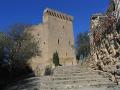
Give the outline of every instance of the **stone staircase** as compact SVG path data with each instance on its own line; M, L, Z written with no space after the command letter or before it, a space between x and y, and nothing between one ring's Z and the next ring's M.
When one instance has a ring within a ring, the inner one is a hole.
M5 90L120 90L120 88L115 86L117 85L105 77L101 75L100 76L100 71L96 71L89 68L78 65L75 66L68 66L58 67L54 70L54 74L52 76L48 76L34 77L30 78L20 81L17 82L10 87L6 87L8 88Z

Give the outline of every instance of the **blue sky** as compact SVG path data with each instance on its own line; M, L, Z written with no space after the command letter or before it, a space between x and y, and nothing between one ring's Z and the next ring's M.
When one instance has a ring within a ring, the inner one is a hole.
M76 37L79 32L89 31L89 28L90 16L93 14L102 12L103 13L105 12L108 6L109 0L0 0L0 31L2 31L6 32L7 31L7 27L13 24L18 23L38 24L42 22L42 18L43 10L46 8L50 8L55 9L68 14L72 15L74 18L74 36Z

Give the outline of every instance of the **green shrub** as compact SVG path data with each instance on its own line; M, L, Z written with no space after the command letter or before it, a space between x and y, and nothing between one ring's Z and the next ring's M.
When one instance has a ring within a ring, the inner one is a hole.
M52 67L48 65L47 67L46 65L45 71L45 75L52 75L53 74Z

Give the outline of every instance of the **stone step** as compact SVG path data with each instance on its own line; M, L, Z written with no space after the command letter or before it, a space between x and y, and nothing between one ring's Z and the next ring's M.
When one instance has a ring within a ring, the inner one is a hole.
M110 84L106 84L102 85L104 84L101 84L97 85L99 84L90 85L86 85L74 84L70 84L72 85L66 84L68 85L63 85L59 86L61 85L48 86L41 86L41 90L56 90L54 89L58 90L62 89L60 90L70 90L68 89L74 90L78 89L81 90L83 88L88 87L92 89L94 88L98 89L97 88L105 87L103 88L112 87L116 86L117 85Z
M66 66L60 66L56 67L56 69L63 68L61 69L72 68L87 68L89 67L82 66L78 64L78 65Z
M79 79L75 78L77 79L71 78L72 79L66 78L67 79L62 78L64 79L58 78L60 79L48 80L43 80L45 79L41 80L40 79L36 80L27 82L25 81L22 82L22 81L15 84L19 86L20 85L32 85L41 83L52 84L50 83L55 84L53 83L58 84L64 83L65 84L74 83L83 82L81 83L86 82L94 82L92 81L99 82L103 82L101 81L105 82L109 82L110 81L105 78L101 78L89 79L90 78L87 79L83 78Z
M84 75L80 74L76 74L76 75L74 74L72 75L73 74L69 75L64 74L66 75L62 74L61 75L57 74L59 75L47 76L35 77L22 80L16 83L23 83L24 82L25 83L34 81L39 80L55 80L59 79L57 80L71 79L87 79L88 77L88 79L93 77L100 78L105 78L103 76L96 74L91 75L87 74L86 75L82 74Z
M41 85L40 90L81 90L83 88L88 87L92 87L90 86L76 86L76 87L68 85L67 87L62 86L60 87L61 86L49 87L42 87ZM105 86L103 85L104 86L100 85L93 87L96 88L106 87L106 88L110 86L111 88L112 84L111 86L106 84ZM115 89L110 89L113 90ZM119 90L120 90L120 89L116 89ZM84 90L86 90L85 88ZM90 90L89 88L88 90ZM103 90L102 88L101 90ZM113 87L114 87L114 86L113 85ZM92 89L91 88L91 90L92 90ZM95 90L96 90L96 89L95 88ZM105 90L106 90L106 89L105 88Z
M34 86L38 84L40 84L40 77L32 77L32 78L28 78L20 81L18 81L11 84L9 86L6 87L12 87L13 89L14 90L14 88L17 88L17 86L19 87L20 85L28 85L28 86ZM11 88L10 90L12 90ZM17 89L15 89L15 90L17 90Z
M79 73L86 72L90 73L95 71L76 71L72 70L70 71L62 71L52 72L55 74L56 73L60 73L58 74L63 73Z
M72 70L78 71L91 70L93 69L87 68L68 68L64 69L58 68L60 69L56 69L53 71L74 71Z
M117 86L116 85L116 84L110 81L110 80L99 74L99 71L93 70L92 69L81 66L75 65L77 66L73 66L57 67L54 71L54 72L52 76L48 76L34 77L26 79L19 81L13 85L12 85L11 89L6 88L8 89L5 90L106 90L108 86L111 87ZM119 88L118 90L120 90Z
M79 84L68 84L64 85L66 84L58 85L46 85L42 86L44 85L41 86L40 84L36 84L35 82L34 86L32 83L32 85L28 84L20 85L16 87L14 85L14 89L13 87L6 90L78 90L76 89L80 90L85 87L91 86L88 88L92 88L90 89L94 88L98 89L96 88L101 87L105 86L105 87L109 86L113 86L113 84L106 84L102 83L104 84L101 84L97 85L99 84L89 85L90 84L87 85L83 84L85 85Z
M66 89L56 88L50 88L52 89L48 88L50 89L46 88L42 88L39 90L106 90L105 86L104 88L100 87L102 88L93 88L87 87L89 88L83 87L85 88L74 88L76 89L70 88L71 89L67 88Z
M106 85L110 86L108 85L113 86L115 86L117 84L109 81L103 81L105 82L101 81L95 81L91 80L93 81L83 81L79 82L77 81L63 82L41 82L41 86L63 86L66 85L64 86L69 85L79 86L77 85L82 86L101 86L99 85L105 86L103 85L107 86Z
M40 78L39 77L29 78L29 79L25 79L25 80L21 81L18 82L17 86L21 87L22 89L23 87L27 87L27 88L32 85L32 86L36 86L37 84L40 84ZM63 79L60 79L60 78L62 78L62 77L59 77L59 81ZM44 77L41 77L41 78L48 78L44 76ZM65 77L69 79L68 77ZM55 79L56 77L54 77ZM48 82L48 80L46 82ZM63 78L64 81L64 78ZM75 82L75 79L74 79ZM18 86L21 85L21 86ZM48 76L49 77L49 76ZM76 78L77 79L77 78ZM85 79L84 79L85 80ZM97 80L98 80L98 79ZM53 82L53 81L52 81ZM69 82L69 81L68 81ZM28 87L27 86L28 86ZM32 88L32 87L31 88Z
M70 79L75 80L77 80L80 79L78 80L83 79L85 80L91 78L96 77L96 79L103 79L105 77L103 77L99 75L92 75L94 76L91 75L86 76L88 77L84 76L66 76L68 77L64 76L57 76L45 77L41 77L40 80L72 80ZM107 78L105 78L105 79L106 79Z
M70 74L72 75L68 74L67 75L65 74L57 74L50 77L54 77L58 78L61 77L59 78L64 77L62 78L67 77L79 77L77 78L81 77L79 78L85 78L83 77L87 78L100 77L104 78L104 76L96 74Z
M55 68L55 70L64 70L77 69L81 69L79 70L84 69L90 69L92 68L82 67L61 67L59 68Z
M54 69L54 72L69 72L74 71L77 72L75 71L82 72L93 72L98 70L87 69L83 69L79 70L81 69L77 70L71 69L69 70L59 70L55 71Z
M63 89L59 88L45 88L43 87L42 89L42 86L40 90L120 90L120 88L118 87L86 87L74 88L64 88L66 89L62 88Z
M61 85L68 84L79 83L80 85L85 84L83 85L90 84L104 84L102 83L106 84L113 83L108 80L104 79L96 79L98 80L92 79L94 80L90 79L85 79L87 80L82 79L80 80L62 80L48 81L41 81L41 83L46 85L50 85L61 84L59 85L63 84Z
M83 67L80 65L74 65L70 66L59 66L55 68L62 68L73 67Z
M79 71L73 71L69 72L59 72L53 73L53 75L62 74L67 74L65 75L70 74L68 75L73 74L99 74L99 72L95 71L81 71L83 72Z
M96 71L90 71L92 72L88 71L87 72L83 72L75 71L77 72L73 71L71 72L56 72L52 75L64 75L62 74L67 75L82 75L86 74L84 75L89 74L90 75L91 73L91 75L100 73Z
M34 81L39 80L40 80L40 77L31 77L33 78L29 78L16 82L19 83L23 83L24 82L25 83Z
M76 70L70 69L72 70L60 70L54 71L54 73L57 72L77 72L75 71L82 72L90 72L95 70L84 69L86 70Z
M33 88L37 86L38 88L38 85L40 89L40 81L33 81L35 82L23 83L25 82L21 83L16 83L16 84L12 86L7 88L6 90L21 90L25 88Z
M65 84L69 84L69 82L77 83L75 82L79 83L77 82L94 82L92 81L101 82L103 81L104 82L108 82L110 81L105 78L93 78L95 79L89 78L81 78L79 79L75 78L77 79L71 78L71 79L66 77L66 79L64 78L50 79L49 80L44 78L45 79L41 79L40 81L40 79L32 81L27 82L25 81L16 83L16 85L23 85L21 84L25 85L24 84L28 85L33 84L31 85L36 84L43 83L50 84L52 83L55 84L53 83L58 84L64 83Z
M80 77L78 76L83 77L89 77L96 76L100 76L100 75L96 74L77 74L73 73L75 74L57 74L52 76L55 77L65 77L69 76L73 77L71 76L75 77L73 76L78 77L76 76ZM100 77L105 77L103 76L101 75L102 76Z

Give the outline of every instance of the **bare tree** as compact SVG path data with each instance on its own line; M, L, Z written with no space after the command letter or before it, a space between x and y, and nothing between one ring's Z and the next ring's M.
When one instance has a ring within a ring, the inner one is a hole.
M40 50L38 48L38 43L35 39L34 41L34 36L31 36L33 35L25 31L28 30L30 26L28 25L20 24L16 24L14 25L10 28L9 38L10 36L11 40L11 44L9 48L10 53L9 55L10 59L9 57L11 65L15 68L17 67L18 68L23 68L23 69L27 67L27 64L26 64L28 60L32 57L37 56L35 55L40 55Z
M87 57L88 53L89 55L90 49L90 44L89 39L88 32L83 32L85 33L79 33L77 38L76 45L77 50L76 48L77 51L77 55L76 56L79 61L80 58L84 58Z

